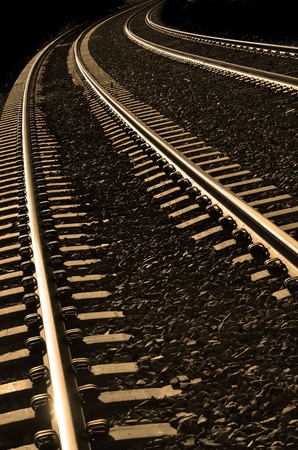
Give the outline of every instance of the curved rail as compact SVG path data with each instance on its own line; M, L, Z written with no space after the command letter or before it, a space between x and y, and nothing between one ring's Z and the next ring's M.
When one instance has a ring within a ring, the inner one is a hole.
M184 52L157 44L153 43L134 34L131 29L131 24L134 18L137 13L136 13L128 19L124 28L126 35L134 42L150 51L190 64L200 65L205 68L214 68L222 70L242 76L246 76L252 79L265 81L269 81L272 83L297 90L298 88L298 79L294 77L283 75L276 73L239 65L220 60L217 60Z
M157 151L164 157L169 158L174 165L178 166L180 171L182 171L196 183L202 186L227 208L227 209L235 214L242 221L254 230L254 232L261 235L277 252L282 254L294 266L298 267L298 243L290 236L282 231L275 225L256 211L250 207L242 200L219 183L184 156L172 146L166 142L157 134L145 125L139 120L127 109L105 91L90 73L80 57L79 44L82 38L82 36L76 41L75 52L76 60L78 67L86 81L90 86L109 106L116 114Z
M53 400L56 420L59 433L61 448L63 450L78 450L78 447L72 415L60 352L54 317L50 290L40 232L39 219L39 215L37 210L34 181L34 174L32 168L31 154L30 119L30 93L33 88L34 73L40 62L37 54L37 58L31 68L25 87L24 91L22 115L22 125L24 168L24 173L26 188L28 214L30 230L32 238L32 249L35 262L37 288L39 292L40 302L42 313L44 331L53 393ZM52 44L49 45L39 54L40 58L45 55Z
M263 43L251 41L239 40L217 37L206 35L199 34L188 32L173 28L160 25L156 23L152 20L152 13L161 5L156 5L152 10L147 13L146 18L146 23L151 27L161 32L186 38L192 38L218 43L218 42L227 44L234 45L241 47L258 48L265 49L269 51L275 51L291 53L298 53L298 47L294 46L286 46L277 44ZM164 4L164 1L160 2Z

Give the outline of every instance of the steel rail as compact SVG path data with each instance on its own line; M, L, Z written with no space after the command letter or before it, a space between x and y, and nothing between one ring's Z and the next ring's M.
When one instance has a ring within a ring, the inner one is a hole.
M105 91L96 80L89 72L87 67L80 57L79 44L82 39L82 34L76 42L74 48L76 63L85 80L101 99L105 101L116 114L143 139L147 141L152 147L164 157L170 159L173 164L178 166L178 170L183 171L195 183L204 188L218 201L234 214L264 240L278 253L288 260L294 271L296 271L298 264L298 242L267 219L226 188L197 166L142 122L125 107Z
M163 33L172 34L194 38L198 38L209 41L220 42L231 44L243 47L251 47L264 49L274 51L289 53L298 53L298 47L294 46L286 46L278 44L273 44L254 41L249 41L218 37L193 33L157 24L152 19L152 15L155 9L157 9L164 1L157 5L148 12L145 19L147 24L151 27Z
M59 438L60 438L61 450L79 450L71 410L64 373L63 364L60 353L58 338L56 332L55 322L47 271L40 233L39 220L39 216L36 203L34 180L34 174L32 166L30 135L30 105L31 93L35 71L39 63L38 55L44 55L49 47L48 45L43 51L36 55L36 58L30 70L24 89L22 111L22 137L24 168L24 175L26 187L27 203L30 232L31 234L33 256L35 264L37 288L39 293L45 339L52 387L55 416L57 423Z
M249 77L253 79L264 81L269 81L274 84L281 85L297 90L298 90L298 79L294 77L283 75L277 73L264 71L262 70L230 63L225 61L217 60L180 51L151 42L134 34L131 30L131 23L137 13L136 13L128 19L124 27L124 30L127 36L134 42L150 51L161 54L163 56L171 57L184 62L199 65L206 67L215 68L240 75Z

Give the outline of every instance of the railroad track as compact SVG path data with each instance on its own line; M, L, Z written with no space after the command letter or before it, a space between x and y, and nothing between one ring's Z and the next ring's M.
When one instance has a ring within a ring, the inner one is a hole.
M151 27L163 33L180 37L187 40L192 40L199 43L200 42L218 46L222 46L228 48L246 51L252 51L257 50L257 52L261 52L266 55L268 53L285 58L292 58L296 56L298 49L296 46L290 46L275 44L271 44L263 42L238 40L197 34L175 29L164 25L164 24L159 23L157 12L162 6L163 2L160 2L146 13L145 22Z
M160 5L158 5L145 14L138 11L125 23L125 33L130 39L148 50L166 57L188 64L202 67L206 70L217 71L228 76L236 76L243 80L252 81L258 84L270 84L272 88L297 90L297 70L296 65L298 48L282 46L225 39L208 38L208 36L196 35L166 27L155 22L153 17ZM143 37L145 27L138 35L138 30L140 26L140 20L157 33L149 34L150 40ZM158 44L158 37L161 33L175 39L169 40L170 46ZM216 59L212 57L212 49L216 50ZM241 64L241 52L243 61L247 61L247 65ZM221 48L222 60L218 57ZM136 28L136 34L132 29ZM236 59L237 63L232 62Z
M215 37L190 33L165 26L160 21L160 16L159 11L162 3L147 11L144 19L147 25L151 28L159 32L170 36L174 36L186 41L191 41L196 43L203 62L210 62L223 69L227 68L225 61L232 63L228 70L233 69L233 62L236 62L234 69L240 73L250 75L255 71L256 79L259 71L261 78L272 81L278 78L278 74L285 76L284 81L287 82L287 76L289 76L289 83L296 84L294 78L297 78L297 71L296 66L298 46L289 46L256 42ZM216 49L216 60L212 60L212 49ZM188 47L194 50L195 46L185 47L184 51L187 52ZM242 59L247 62L241 68L241 63ZM223 55L223 61L220 60L219 54ZM222 52L218 52L218 48L222 48ZM241 57L241 53L247 54L245 56ZM263 55L260 59L258 55ZM206 60L203 55L207 56ZM251 58L248 57L251 53Z
M244 170L225 156L140 100L99 68L89 51L88 41L96 29L92 27L84 33L78 30L60 38L33 59L23 72L12 90L1 119L1 276L1 378L0 449L39 449L155 448L207 448L211 445L221 448L240 442L257 446L270 431L279 444L295 445L296 343L295 339L297 287L297 224L293 219L297 210L291 195L279 193L276 187ZM148 230L137 216L145 214L146 207L150 210L147 219L150 227L157 217L158 224ZM72 81L60 77L61 60L67 61L63 73L71 73ZM244 392L251 401L257 396L259 404L243 405ZM81 167L81 180L72 176L76 163ZM153 241L146 246L143 237L150 229ZM54 91L56 108L53 117L53 104L46 96ZM93 138L87 146L82 126ZM78 119L78 108L84 113L85 125ZM225 273L229 280L228 289L221 285ZM260 309L267 312L264 317L253 316ZM117 171L120 163L127 171ZM66 131L69 141L62 143ZM218 298L222 289L226 298ZM76 147L79 139L84 146Z

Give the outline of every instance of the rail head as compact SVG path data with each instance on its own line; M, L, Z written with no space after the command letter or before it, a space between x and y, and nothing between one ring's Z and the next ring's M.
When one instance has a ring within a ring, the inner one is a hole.
M42 241L39 214L37 202L31 143L31 105L32 93L35 89L35 75L47 54L63 36L61 36L48 45L33 58L31 67L25 83L24 88L22 107L22 118L21 122L22 130L22 141L24 168L24 178L27 202L28 218L28 222L31 238L31 244L35 269L35 274L43 324L43 331L45 338L46 349L51 381L51 389L53 393L53 401L54 413L52 419L52 423L59 436L61 450L79 450L77 437L73 419L73 413L70 402L69 393L66 383L64 369L64 364L62 360L60 346L57 334L53 306L52 293L49 283L48 270Z

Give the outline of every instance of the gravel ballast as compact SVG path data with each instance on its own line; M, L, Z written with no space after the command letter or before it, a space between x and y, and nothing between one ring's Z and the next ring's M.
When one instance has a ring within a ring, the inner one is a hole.
M197 245L182 232L177 230L148 193L142 181L135 177L131 164L125 155L119 155L108 141L90 110L81 86L74 87L66 65L68 47L59 47L48 61L41 93L48 101L42 107L50 132L61 146L61 162L64 173L72 180L83 207L91 220L98 221L96 238L108 245L102 256L102 269L113 276L103 282L103 287L113 291L113 297L108 301L109 307L122 308L125 313L125 331L134 334L134 341L123 346L123 352L139 363L140 374L123 381L116 379L111 389L135 387L171 385L184 391L183 398L164 400L162 409L155 408L153 400L137 410L111 416L112 424L167 421L179 430L179 439L156 442L147 448L184 449L216 448L229 449L297 449L297 298L292 297L278 301L272 294L282 286L282 279L252 282L249 275L260 268L255 261L232 265L232 259L243 252L238 248L217 253L208 241ZM285 187L294 176L292 154L288 155L290 169L271 174L274 163L262 151L271 147L277 136L269 126L281 116L289 132L281 135L272 150L277 162L280 149L293 144L292 115L279 115L267 106L278 98L284 101L276 102L281 113L293 106L293 96L280 97L269 90L248 86L244 92L236 90L237 83L218 79L203 72L164 60L147 54L117 33L120 23L111 30L107 25L90 45L106 71L142 99L150 99L150 104L207 141L212 129L212 144L226 149L233 158L240 158L246 167L253 168ZM177 91L182 93L175 101Z

